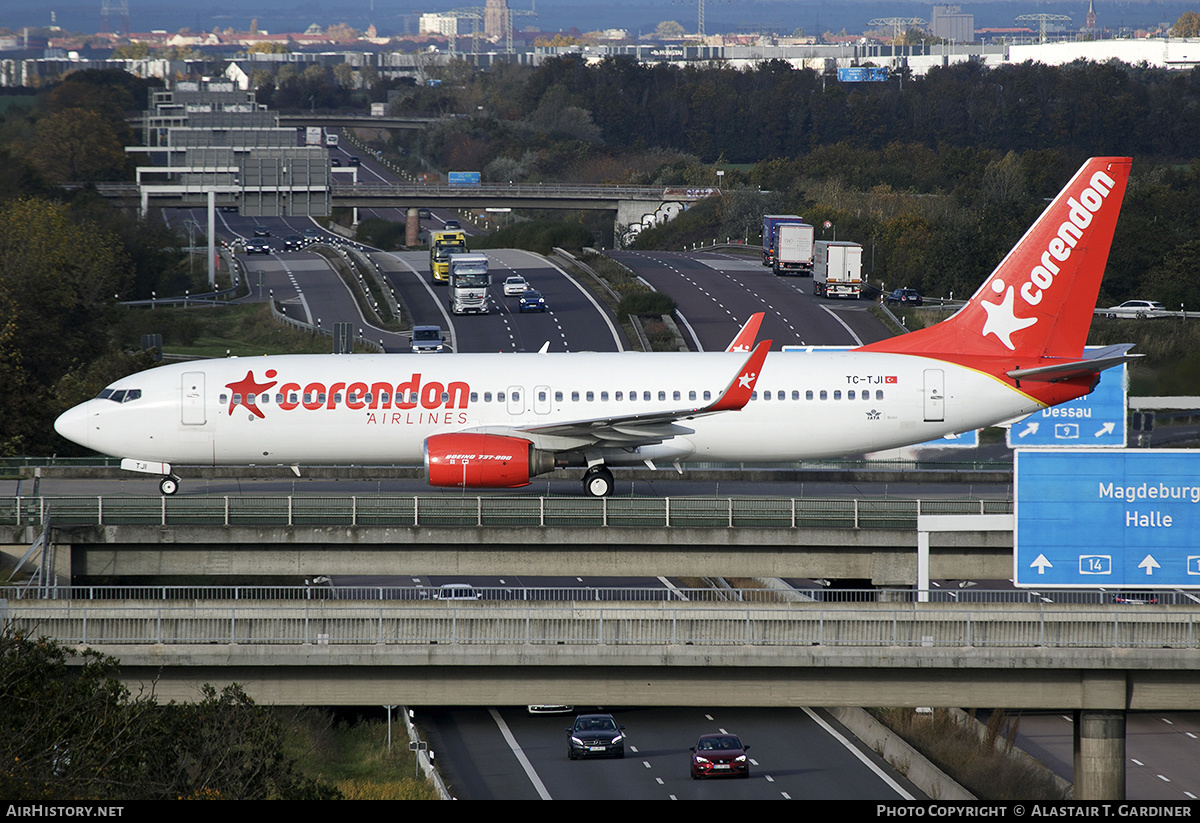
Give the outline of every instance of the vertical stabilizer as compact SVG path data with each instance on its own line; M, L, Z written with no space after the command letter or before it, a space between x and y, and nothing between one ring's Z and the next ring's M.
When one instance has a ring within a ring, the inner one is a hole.
M1042 358L1081 358L1084 348L1130 170L1131 158L1106 157L1089 159L999 265L961 311L940 324L899 337L864 346L861 350L923 355L952 360L994 358L1023 363Z

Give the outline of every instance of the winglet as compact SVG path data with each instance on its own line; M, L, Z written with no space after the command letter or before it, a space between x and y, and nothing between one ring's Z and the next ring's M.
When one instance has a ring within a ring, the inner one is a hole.
M722 394L712 405L702 411L707 412L714 412L736 410L743 408L750 399L757 379L760 374L772 341L766 340L758 344Z
M754 347L759 329L765 313L760 312L752 315L728 346L725 352L749 352Z

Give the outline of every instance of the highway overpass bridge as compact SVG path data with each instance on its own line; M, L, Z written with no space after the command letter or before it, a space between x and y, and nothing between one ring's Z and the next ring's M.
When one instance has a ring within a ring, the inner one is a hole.
M300 705L674 705L992 707L1070 711L1075 714L1076 800L1124 799L1124 713L1131 710L1193 710L1200 702L1200 608L1016 604L759 602L754 604L545 602L516 604L337 600L172 602L12 599L0 602L6 624L118 657L123 678L132 689L152 688L159 699L194 700L201 684L238 682L259 702Z
M294 583L300 578L334 574L389 575L408 573L466 575L637 576L803 578L857 579L879 586L914 586L926 579L1008 579L1011 575L1013 533L981 525L961 531L919 530L919 519L950 515L987 518L1012 513L1009 500L776 498L764 497L614 498L431 495L314 496L0 497L0 524L7 524L9 554L21 559L40 541L40 554L26 562L54 569L45 579L78 583L122 579L205 576L216 581L272 579ZM920 565L922 533L928 545L927 566Z
M552 184L548 185L524 184L465 186L431 185L408 183L351 183L335 182L329 185L330 205L345 208L414 208L418 207L583 210L610 212L620 226L647 225L673 217L694 203L715 193L717 189L698 187L649 187ZM209 190L217 191L217 205L235 205L285 190L294 198L299 189L285 181L266 189L241 183L217 186L181 180L167 183L99 183L95 187L102 196L138 205L143 213L152 205L164 208L203 208L207 206ZM178 174L188 171L186 167L156 167L151 170L160 174ZM354 170L342 169L342 175Z

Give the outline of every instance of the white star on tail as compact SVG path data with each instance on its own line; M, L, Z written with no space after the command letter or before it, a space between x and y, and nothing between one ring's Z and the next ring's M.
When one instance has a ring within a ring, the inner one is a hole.
M1014 312L1015 290L1010 285L1005 292L1003 300L999 303L981 303L988 316L981 333L985 337L989 334L993 334L1010 350L1016 350L1010 338L1014 332L1024 329L1037 323L1039 318L1018 318ZM1005 285L997 279L992 284L993 290L999 292Z
M745 373L739 377L739 383L740 387L745 388L751 387L756 376L754 373Z

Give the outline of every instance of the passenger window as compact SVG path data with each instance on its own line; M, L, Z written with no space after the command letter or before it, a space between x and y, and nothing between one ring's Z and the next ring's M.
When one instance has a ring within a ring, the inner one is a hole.
M643 394L643 401L647 402L651 400L651 392L649 391L644 391Z
M478 402L478 393L473 391L469 395L469 400L473 403ZM369 394L368 397L369 400Z
M515 391L511 393L511 398L513 402L518 402L521 400L519 391ZM449 397L447 392L443 392L442 399L442 403L448 402Z
M564 397L563 392L561 391L555 391L555 402L562 402Z
M380 397L380 402L383 404L388 404L390 401L390 394L387 392L381 392ZM294 395L292 402L294 402Z
M317 393L317 399L320 404L324 405L328 396L323 392Z
M821 401L822 400L823 401L828 399L827 391L825 390L821 390L819 396Z
M673 394L673 400L677 401L681 400L681 392L679 391L674 391Z
M771 393L768 389L767 391L764 391L763 398L763 399L768 401L771 400Z
M690 390L688 396L689 401L695 401L697 398L697 394L695 390Z
M538 395L538 402L545 402L548 398L548 393L544 390L539 390Z
M594 402L594 392L590 390L586 392L586 402Z
M758 395L757 391L752 391L751 396L751 400L753 401L758 399Z
M884 394L882 390L876 390L876 400L883 400L883 398Z
M619 402L624 400L624 393L621 391L616 391L614 397L615 401Z
M491 392L484 392L484 403L488 403L492 402L492 396Z
M241 403L241 397L240 393L235 393L233 396L232 401L235 405Z
M791 399L794 400L799 400L800 395L798 390L793 390Z
M497 402L505 402L505 392L497 392L496 396Z
M847 395L847 399L850 400L854 400L856 396L856 394L854 390L848 390Z
M842 400L842 394L840 390L835 390L833 393L833 400Z
M703 398L706 402L707 401L711 400L711 391L706 389L703 393Z
M661 401L665 401L666 399L666 395L665 391L659 391L658 394L658 400Z
M228 395L223 393L219 395L219 403L223 405L228 402Z
M609 396L607 391L602 391L600 395L601 402L608 402Z
M571 394L571 402L578 402L580 398L579 392L574 390Z
M814 394L812 390L806 390L805 397L806 400L814 400Z

